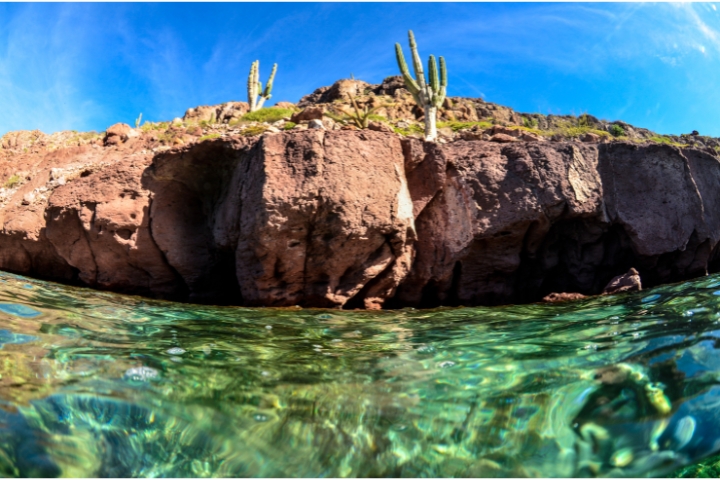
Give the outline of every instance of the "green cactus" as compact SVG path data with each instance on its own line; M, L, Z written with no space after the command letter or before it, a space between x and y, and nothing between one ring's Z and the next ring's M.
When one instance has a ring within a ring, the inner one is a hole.
M138 128L140 125L142 117L142 113L141 112L139 116L135 121L135 128Z
M271 98L271 94L273 83L277 68L277 64L274 64L269 78L264 90L263 92L262 85L259 79L259 60L252 63L248 80L248 102L250 106L250 112L256 111L262 108L263 103L267 100Z
M404 58L402 48L399 43L395 43L396 56L398 64L406 86L419 106L423 108L425 113L425 141L434 141L437 136L437 109L442 105L446 95L447 77L445 61L443 57L439 57L440 66L438 75L438 67L434 56L430 55L428 65L429 83L426 80L413 32L409 30L408 34L415 75L415 80L410 74Z

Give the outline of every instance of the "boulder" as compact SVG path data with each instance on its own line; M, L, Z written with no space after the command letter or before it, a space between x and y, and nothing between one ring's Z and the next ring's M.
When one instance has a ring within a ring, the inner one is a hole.
M106 131L104 142L106 146L116 145L125 142L129 139L131 134L133 133L133 129L129 125L122 123L117 123L108 128Z
M234 120L239 120L244 115L249 112L249 104L246 102L229 102L222 104L215 107L215 117L217 122L227 124ZM205 120L210 121L212 118L212 112L210 112L210 117Z
M491 136L499 134L502 135L510 136L515 138L519 138L521 134L521 130L509 128L501 125L495 125L486 132Z
M356 97L372 89L372 85L366 82L359 80L343 79L338 81L329 87L322 87L311 94L304 97L298 103L298 107L305 107L320 103L331 103L336 100L348 101L348 96Z
M569 301L574 301L583 299L588 297L580 293L572 292L570 293L566 292L561 293L552 293L544 297L543 297L542 301L548 303L557 303Z
M623 292L638 291L642 290L641 280L639 273L635 268L631 268L627 273L614 277L606 286L603 290L603 294L614 294Z
M503 133L498 133L491 136L490 139L491 142L502 143L510 143L519 141L519 139L513 136L508 135Z
M310 106L301 111L297 112L292 115L290 120L294 123L298 123L303 121L318 120L323 120L324 109L321 107L316 107Z
M387 133L395 133L392 127L391 127L385 123L381 122L370 121L368 125L368 129L375 131Z
M375 95L383 95L394 96L398 90L404 90L408 93L406 89L405 83L401 75L387 77L383 80L381 84L377 86L372 90Z
M583 142L588 143L597 143L601 140L601 136L597 134L590 132L588 132L580 136L580 140Z
M193 108L188 109L185 113L183 117L183 121L187 123L198 123L202 121L209 122L214 116L217 120L217 106L208 106L204 105Z

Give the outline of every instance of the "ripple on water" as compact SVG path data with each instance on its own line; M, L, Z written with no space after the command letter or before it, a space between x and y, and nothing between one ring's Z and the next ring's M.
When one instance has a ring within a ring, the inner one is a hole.
M136 381L146 382L146 381L154 379L158 377L159 373L156 369L150 367L144 366L130 368L124 372L124 378L129 380Z
M41 312L25 305L13 303L0 303L0 311L19 317L24 318L33 318L41 315Z
M621 296L589 298L580 303L368 312L239 308L173 304L35 282L32 292L23 289L28 280L0 273L0 311L6 313L0 334L0 472L34 472L22 466L30 459L47 458L61 476L118 477L439 476L443 477L572 476L666 476L677 466L720 453L720 388L715 387L720 371L715 340L720 303L718 276Z

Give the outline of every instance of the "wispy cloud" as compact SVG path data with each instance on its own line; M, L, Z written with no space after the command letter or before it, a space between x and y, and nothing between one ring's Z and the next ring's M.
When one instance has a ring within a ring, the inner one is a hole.
M0 108L4 113L0 118L0 133L16 129L32 129L37 128L50 132L63 129L84 129L98 112L99 106L90 99L84 98L81 92L82 86L83 64L86 60L85 47L90 40L88 31L84 27L87 23L81 10L71 5L55 5L55 16L39 15L39 9L48 8L34 4L4 8L15 10L9 15L3 15L8 20L3 27L7 33L0 43Z

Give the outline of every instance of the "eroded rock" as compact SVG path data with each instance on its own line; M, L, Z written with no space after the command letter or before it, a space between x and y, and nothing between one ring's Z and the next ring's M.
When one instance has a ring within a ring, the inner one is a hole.
M646 286L702 275L717 268L720 233L720 164L715 157L696 149L622 143L528 142L516 137L506 144L476 140L438 144L371 130L295 130L284 132L274 129L256 137L233 135L159 148L154 131L109 148L87 145L3 157L0 167L4 179L15 178L1 193L0 269L119 291L192 301L251 305L348 307L467 305L538 301L552 292L599 293L617 273L636 267Z

